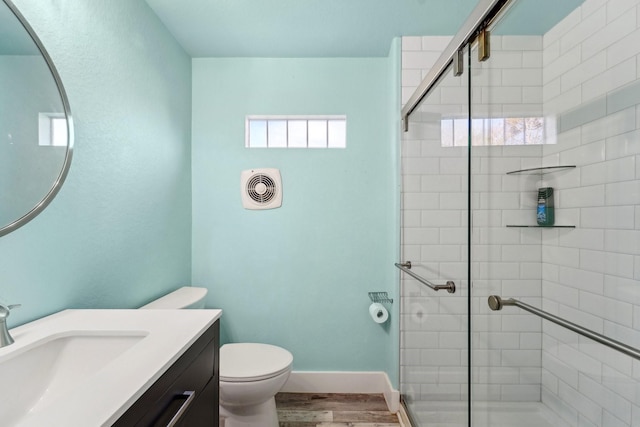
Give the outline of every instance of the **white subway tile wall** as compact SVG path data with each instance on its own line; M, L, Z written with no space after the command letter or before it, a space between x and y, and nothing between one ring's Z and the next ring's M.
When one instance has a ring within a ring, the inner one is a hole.
M558 191L556 217L561 218L571 209L576 230L550 231L551 236L543 241L543 306L546 310L632 346L640 346L640 285L637 274L640 237L636 230L640 225L636 212L640 199L640 184L635 153L640 145L639 119L640 88L637 65L640 60L640 2L636 0L586 0L582 6L543 36L544 115L558 118L558 145L543 147L543 164L572 163L578 166L572 174L545 175L545 183ZM572 426L640 426L640 365L629 357L554 326L543 323L542 401ZM559 55L553 53L554 49L560 49Z
M478 400L541 401L571 426L640 426L640 362L512 307L492 313L485 300L490 293L517 298L630 345L640 348L640 166L640 61L640 0L588 0L543 36L492 36L492 58L480 66L472 56L472 115L479 117L514 116L518 111L544 115L546 143L542 146L474 147L471 160L472 247L472 394ZM467 395L467 194L468 184L466 147L441 147L440 117L466 117L467 77L455 78L449 74L413 116L402 143L403 259L414 261L416 272L435 282L455 280L459 290L453 295L434 292L402 275L401 363L402 393L410 400L465 400ZM402 98L405 103L450 39L446 37L403 37ZM535 224L536 189L547 185L555 189L556 224L577 226L573 229L506 228L511 224ZM545 175L505 175L509 170L561 164L576 164L576 169Z

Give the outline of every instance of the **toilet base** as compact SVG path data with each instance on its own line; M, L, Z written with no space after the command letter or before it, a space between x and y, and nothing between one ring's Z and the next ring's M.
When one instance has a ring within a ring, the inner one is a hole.
M268 400L260 404L251 406L234 406L226 407L219 405L220 416L225 418L224 427L278 427L279 425L275 401L273 397Z

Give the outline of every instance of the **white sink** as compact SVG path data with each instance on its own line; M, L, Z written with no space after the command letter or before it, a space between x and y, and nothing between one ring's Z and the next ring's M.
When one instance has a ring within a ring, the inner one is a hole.
M70 427L111 426L220 316L221 310L66 310L10 330L15 343L0 349L0 427L18 426L24 427L61 426Z
M0 360L0 376L4 385L0 390L0 420L7 425L17 424L25 415L47 405L56 399L70 392L84 382L89 380L97 372L144 338L146 334L142 333L135 335L90 335L84 332L78 335L56 336L46 338L34 343L27 348L11 353Z

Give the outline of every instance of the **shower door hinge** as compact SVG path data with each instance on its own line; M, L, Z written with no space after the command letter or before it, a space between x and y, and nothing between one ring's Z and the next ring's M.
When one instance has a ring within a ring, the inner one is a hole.
M464 70L464 53L462 49L460 49L454 54L453 59L453 74L457 77L462 75Z
M479 33L478 38L478 61L481 62L486 61L490 56L490 32L485 29Z

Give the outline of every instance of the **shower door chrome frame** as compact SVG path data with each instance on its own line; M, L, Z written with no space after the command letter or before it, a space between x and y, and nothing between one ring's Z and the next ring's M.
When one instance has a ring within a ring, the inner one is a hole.
M408 118L415 110L452 64L456 64L456 75L459 75L459 60L460 54L466 46L472 43L478 35L512 0L480 0L460 29L450 42L402 109L401 116L404 132L408 131Z

